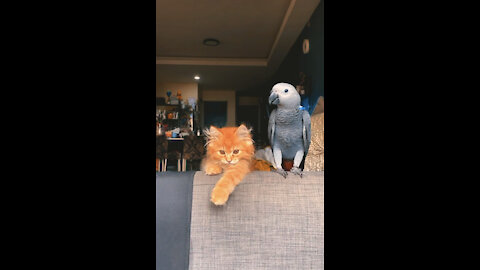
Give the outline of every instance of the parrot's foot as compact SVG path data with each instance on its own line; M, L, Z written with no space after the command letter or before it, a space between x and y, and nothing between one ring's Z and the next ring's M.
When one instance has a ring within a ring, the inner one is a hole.
M281 175L285 178L287 177L287 172L281 168L277 168L275 171L275 172L280 174Z
M302 170L298 167L295 166L291 168L290 172L294 174L298 175L302 178L303 175Z

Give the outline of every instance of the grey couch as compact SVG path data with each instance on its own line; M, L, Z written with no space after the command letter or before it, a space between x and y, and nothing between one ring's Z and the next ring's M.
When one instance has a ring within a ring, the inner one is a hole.
M157 173L157 269L250 269L323 269L323 216L323 191L324 181L323 172L304 172L304 178L289 174L286 180L274 172L251 172L237 187L225 206L215 206L209 200L211 190L221 176L208 176L201 172L173 173Z

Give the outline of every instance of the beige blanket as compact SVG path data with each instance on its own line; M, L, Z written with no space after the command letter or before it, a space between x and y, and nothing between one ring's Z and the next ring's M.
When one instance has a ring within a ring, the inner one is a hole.
M312 115L311 120L311 142L308 153L305 159L304 171L324 171L324 113L319 113L321 114L316 114Z

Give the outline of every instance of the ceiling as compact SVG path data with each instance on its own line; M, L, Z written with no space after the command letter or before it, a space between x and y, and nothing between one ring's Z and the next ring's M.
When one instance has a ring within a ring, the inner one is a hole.
M233 89L239 91L246 91L266 82L269 76L276 70L303 29L320 0L244 0L240 1L230 0L219 1L215 0L157 0L156 13L156 42L157 82L194 82L193 76L198 73L201 77L199 84L203 89ZM215 47L205 46L201 42L207 38L214 38L220 40L220 45Z

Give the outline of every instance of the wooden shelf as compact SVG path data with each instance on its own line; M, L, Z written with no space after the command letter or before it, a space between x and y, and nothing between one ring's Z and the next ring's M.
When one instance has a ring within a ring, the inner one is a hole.
M181 104L175 105L169 104L165 104L167 105L158 105L156 106L157 108L162 107L166 109L168 108L169 109L173 108L177 108L181 106Z

